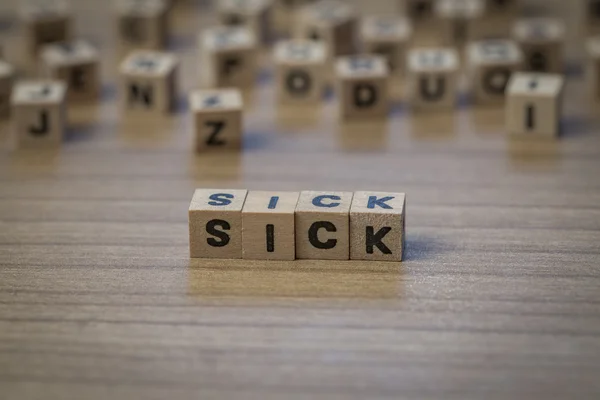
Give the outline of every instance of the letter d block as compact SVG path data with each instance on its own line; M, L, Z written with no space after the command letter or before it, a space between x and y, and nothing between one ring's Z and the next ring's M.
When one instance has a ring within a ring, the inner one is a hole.
M189 232L190 258L197 258L242 259L242 210L247 194L247 190L205 189L197 189L194 194L189 209Z
M349 260L349 213L353 195L349 192L325 192L303 191L300 195L295 215L296 231L296 259Z
M402 261L405 244L405 193L360 192L355 192L353 199L350 214L351 260L388 261Z

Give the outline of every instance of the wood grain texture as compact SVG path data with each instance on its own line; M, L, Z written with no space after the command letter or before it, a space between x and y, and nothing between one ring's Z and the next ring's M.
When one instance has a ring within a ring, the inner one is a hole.
M260 87L248 95L243 154L195 155L193 123L183 103L174 116L123 116L117 104L117 66L121 59L116 34L107 28L114 17L110 9L88 0L74 2L75 30L100 48L104 86L100 104L71 107L68 139L58 151L23 150L15 153L5 147L10 124L0 121L0 399L6 399L396 399L597 399L600 393L600 131L598 107L588 104L584 75L571 72L565 90L565 135L560 141L528 142L507 140L504 133L504 109L461 106L456 113L410 114L404 101L395 100L391 119L384 123L338 124L333 99L318 109L277 106L270 70L262 74ZM192 193L196 187L243 188L254 190L363 190L405 192L409 197L405 263L306 261L289 262L189 260L187 211ZM215 22L199 3L177 3L169 19L174 29L168 48L181 56L181 99L200 84L195 30ZM16 0L0 2L0 27L6 58L18 65L20 75L32 77L36 66L25 64L22 32L14 22ZM558 15L577 15L577 9L569 7ZM396 99L404 97L404 89L394 89ZM377 1L359 3L376 9ZM575 37L573 24L567 37Z

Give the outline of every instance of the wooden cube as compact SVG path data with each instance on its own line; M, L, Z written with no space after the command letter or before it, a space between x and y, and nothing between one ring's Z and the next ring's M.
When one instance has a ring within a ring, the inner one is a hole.
M480 104L485 103L489 103L496 104L504 102L506 89L512 74L520 70L523 60L522 52L517 44L511 40L487 40L474 42L470 44L467 50L467 56L469 65L470 79L472 83L472 94L475 101Z
M203 67L207 85L213 87L236 87L247 88L253 86L256 78L257 70L257 44L255 36L249 28L216 27L205 30L200 36L200 51L203 59L200 63Z
M251 29L257 39L261 44L265 45L269 44L272 37L272 15L273 7L272 0L219 0L218 5L218 12L219 18L222 24L230 26L246 26Z
M338 0L322 0L312 4L308 5L301 9L298 15L297 28L297 37L315 40L322 40L325 44L327 48L327 53L331 59L341 55L346 55L354 53L356 48L355 43L355 34L357 22L357 18L354 9L348 4Z
M303 39L285 40L277 43L274 50L274 57L276 65L276 76L278 101L286 104L309 103L317 103L322 99L323 91L325 86L324 77L327 58L326 49L324 43Z
M13 129L12 141L15 146L21 148L44 147L56 147L63 141L66 125L65 104L67 87L62 81L24 81L17 83L13 89L11 98Z
M560 120L562 112L562 103L564 79L561 75L555 74L527 73L515 73L511 79L509 86L506 110L507 116L507 129L510 135L557 137L560 132Z
M30 56L36 57L40 48L47 44L69 40L71 36L71 11L66 0L49 0L45 1L29 0L21 0L20 4L20 17L23 23L24 28L25 46Z
M596 36L588 39L586 43L587 57L586 73L591 96L595 102L600 100L600 36Z
M10 64L0 59L0 120L9 117L10 104L10 100L13 83L15 74L14 67Z
M98 97L100 89L100 82L99 61L97 51L89 42L82 40L77 40L72 42L63 42L47 45L42 51L41 55L48 77L54 79L61 80L68 84L68 97L71 99L81 100L86 99L94 99Z
M424 22L430 21L434 19L435 17L434 9L435 5L435 0L399 0L401 14L408 17L416 26L420 25Z
M299 192L272 192L250 191L246 199L242 213L242 236L243 240L242 249L243 259L282 260L295 260L295 211L299 196Z
M600 34L600 0L586 0L586 6L584 11L585 13L587 29L587 35L596 35Z
M410 23L407 18L392 16L371 16L361 19L360 35L364 53L377 54L385 57L391 72L403 72L404 70L406 53L410 38L412 34L412 28Z
M302 191L295 212L296 236L296 259L345 260L349 260L349 213L353 195L351 192L324 192Z
M343 119L356 118L382 118L387 116L389 107L389 71L385 57L374 55L362 55L339 58L336 64L337 84L339 99L339 114Z
M315 1L316 0L274 0L274 7L273 17L274 29L278 35L291 35L293 32L293 26L295 22L295 17L298 10L307 5Z
M437 0L434 11L438 19L439 29L443 44L449 46L462 46L469 41L478 38L478 26L484 15L485 7L484 0Z
M547 18L532 18L519 20L513 28L513 37L519 43L524 54L524 67L526 71L534 72L563 73L564 63L563 47L565 32L564 24L559 20Z
M190 258L199 258L242 259L242 210L247 194L247 190L209 189L197 189L194 194L189 209L189 236Z
M402 261L405 245L405 207L406 201L404 193L366 192L354 192L350 213L350 259L355 260L384 261Z
M238 89L216 89L214 90L203 90L195 91L190 94L190 106L194 120L196 144L196 152L202 152L222 149L233 150L231 149L240 150L242 143L242 116L243 102L241 94Z
M449 48L432 48L428 49L415 49L410 51L408 55L409 98L414 109L446 108L450 109L455 106L457 97L457 76L459 68L459 59L457 51Z
M116 5L116 9L117 33L120 43L127 48L155 50L159 50L164 48L166 44L168 29L167 25L168 5L165 0L117 0Z
M131 53L123 62L120 67L121 81L121 102L124 110L140 110L167 113L174 109L177 95L177 72L178 60L173 54L144 50L139 50Z

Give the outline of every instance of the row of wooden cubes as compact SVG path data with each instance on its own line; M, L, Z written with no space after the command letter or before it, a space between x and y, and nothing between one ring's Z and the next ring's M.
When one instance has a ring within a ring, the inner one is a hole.
M217 189L197 189L194 194L189 209L189 240L191 258L290 260L298 259L343 260L402 261L405 247L405 218L406 198L404 193L362 192L321 192L313 191L291 192L273 192Z

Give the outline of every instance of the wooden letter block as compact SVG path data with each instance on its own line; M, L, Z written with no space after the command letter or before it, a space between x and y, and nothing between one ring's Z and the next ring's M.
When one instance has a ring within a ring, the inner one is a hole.
M38 50L43 46L50 43L65 41L69 40L71 35L71 12L66 0L49 0L45 1L35 0L21 0L20 5L21 18L24 24L26 47L31 56L37 56Z
M300 194L296 192L270 192L250 191L246 199L242 213L242 234L243 240L242 251L244 259L289 260L295 260L295 210Z
M275 45L274 57L277 68L277 86L278 100L283 103L293 104L300 103L315 103L321 100L324 87L324 71L327 59L326 50L324 43L307 40L300 39L280 41Z
M435 7L435 13L438 18L438 22L441 40L441 43L448 46L462 46L467 42L479 36L478 30L480 21L482 21L484 14L484 0L437 0Z
M348 55L354 53L355 49L355 35L357 20L354 10L351 6L341 1L335 0L322 0L313 4L305 6L300 12L298 16L297 37L315 40L320 40L324 42L327 48L327 53L331 59L341 55Z
M82 40L78 40L73 42L63 42L47 45L42 51L42 57L46 70L47 75L51 78L63 81L68 84L68 97L71 99L81 100L86 99L94 99L98 97L100 88L100 84L99 61L96 49L88 42Z
M360 34L364 52L370 54L377 54L385 57L391 72L397 71L403 72L405 63L406 52L412 32L412 28L408 19L394 16L372 16L363 18L360 29Z
M66 125L65 104L67 87L62 81L26 81L17 83L14 88L11 97L13 128L13 142L16 147L26 148L37 147L50 147L57 146L62 142Z
M0 60L0 119L8 118L10 107L10 98L13 84L14 76L14 69L12 65L4 61Z
M240 150L242 143L242 115L243 103L241 93L235 89L222 89L220 90L203 90L192 92L190 96L190 104L194 120L196 143L196 151L201 152L224 149L232 150L230 149Z
M405 244L405 194L401 193L366 192L355 192L350 212L351 260L387 261L402 261Z
M316 0L274 0L274 11L273 15L274 29L278 35L290 36L293 32L293 27L295 20L295 16L298 10L302 8L302 7L315 1Z
M138 49L159 50L165 47L167 35L167 19L168 5L165 0L117 0L116 16L117 22L117 34L122 45L128 48Z
M518 72L522 65L523 57L520 48L515 42L507 40L485 40L471 43L467 50L467 54L472 85L472 93L474 98L477 103L491 103L496 104L504 102L506 89L509 81L513 73Z
M518 73L513 75L509 84L506 110L507 114L507 127L509 134L525 136L536 136L557 137L560 132L560 120L562 112L562 98L564 83L564 79L561 75L549 74Z
M190 258L199 258L242 259L242 210L247 194L247 190L205 189L197 189L194 194L189 209L189 224Z
M121 100L124 110L145 110L166 113L172 111L175 105L177 93L177 84L176 80L178 61L173 54L140 50L132 53L124 60L120 67L121 81Z
M445 108L450 109L454 107L456 103L457 91L457 77L459 66L459 59L458 54L455 50L448 48L432 48L430 49L415 49L410 51L408 55L408 72L410 96L412 106L417 109Z
M246 26L250 28L259 42L264 45L269 44L272 36L272 11L273 9L272 0L219 0L218 5L218 10L219 18L222 24L230 26Z
M562 22L558 20L546 18L534 18L519 20L515 25L513 31L513 36L520 45L525 57L525 70L532 72L563 73L564 63L563 47L565 32L565 28Z
M296 231L296 259L344 260L349 260L349 213L353 194L349 192L325 192L303 191L300 195L295 215Z
M587 0L586 8L584 11L586 16L587 30L588 35L596 35L600 34L600 0Z
M586 72L591 95L594 101L600 101L600 36L589 38L586 44L587 56Z
M257 48L256 37L249 28L214 27L204 31L200 36L200 49L203 59L202 65L205 70L208 85L212 87L234 87L247 88L253 86L257 72Z
M340 116L345 119L352 118L381 118L387 116L389 104L389 95L388 90L389 72L386 60L381 56L371 55L340 57L336 64L340 111Z

